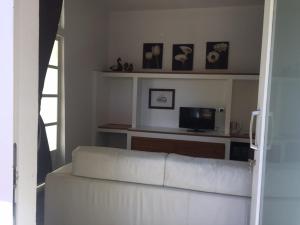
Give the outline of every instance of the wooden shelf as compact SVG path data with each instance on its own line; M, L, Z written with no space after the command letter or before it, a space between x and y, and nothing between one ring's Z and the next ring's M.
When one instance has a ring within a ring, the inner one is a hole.
M106 124L98 126L98 128L107 129L114 129L127 130L132 127L130 126L132 125L126 124Z
M131 131L134 132L156 133L166 134L196 136L207 137L226 138L230 138L237 141L242 141L246 142L249 141L249 135L245 134L237 135L239 134L231 135L226 135L222 133L216 131L200 132L187 131L186 129L179 128L175 128L153 127L145 127L139 126L135 128L132 128L131 125L125 124L103 124L105 125L100 125L97 130L98 132L117 133L121 133L126 134Z
M224 73L220 74L216 73L191 73L163 72L129 72L116 72L106 71L102 72L98 71L94 71L94 72L107 78L134 78L155 79L196 79L217 80L258 80L260 75L256 74L240 74Z
M98 126L97 131L99 132L116 133L120 133L127 134L129 129L131 126L132 125L124 124L106 124Z
M222 133L215 131L200 132L188 131L187 129L177 128L173 128L155 127L138 127L134 128L129 128L130 131L144 132L153 133L171 134L180 135L197 136L212 137L217 137L228 138L231 136L228 136L223 133Z

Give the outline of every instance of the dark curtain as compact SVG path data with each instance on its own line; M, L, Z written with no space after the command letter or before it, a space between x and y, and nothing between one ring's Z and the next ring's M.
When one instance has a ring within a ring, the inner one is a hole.
M63 0L40 0L39 2L40 6L39 11L39 112L40 110L41 100L47 68L49 63L53 46L56 36L61 13L62 5ZM44 123L40 115L39 114L38 127L38 157L37 166L38 170L37 179L37 183L40 184L44 182L47 174L52 171L52 165L50 152Z

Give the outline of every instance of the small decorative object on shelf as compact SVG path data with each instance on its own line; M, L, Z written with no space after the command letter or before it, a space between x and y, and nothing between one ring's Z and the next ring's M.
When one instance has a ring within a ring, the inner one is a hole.
M172 69L174 70L178 70L189 71L193 70L193 66L194 46L193 44L174 44L173 47L173 56Z
M228 69L228 62L229 46L229 42L207 42L206 57L206 69Z
M143 49L143 68L146 69L162 69L163 50L163 44L161 43L145 43Z
M126 62L125 64L124 62L124 72L133 72L133 64L130 64Z
M120 71L128 72L132 72L134 67L133 68L133 64L128 64L130 63L125 62L123 66L122 63L122 59L119 57L117 60L117 65L114 65L110 67L110 70L114 71L118 71L122 72Z
M117 65L114 65L109 68L113 71L122 71L123 69L123 67L121 63L122 59L119 57L117 60Z
M175 105L175 89L151 89L153 88L149 89L149 108L154 109L174 109Z
M129 64L128 71L129 72L133 72L134 68L133 64Z
M129 64L126 62L125 61L123 68L125 69L123 70L127 72L129 67Z

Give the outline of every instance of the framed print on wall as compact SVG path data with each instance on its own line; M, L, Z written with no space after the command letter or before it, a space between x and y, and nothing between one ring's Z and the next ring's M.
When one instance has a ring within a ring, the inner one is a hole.
M156 89L150 88L149 91L149 106L147 106L151 109L174 109L175 105L175 89Z
M193 63L194 49L194 45L192 44L174 44L173 47L173 55L172 66L172 70L177 71L189 71L193 70Z
M143 50L143 69L162 69L163 53L163 44L161 43L144 43Z
M206 57L206 69L228 69L228 64L229 46L229 42L207 42Z

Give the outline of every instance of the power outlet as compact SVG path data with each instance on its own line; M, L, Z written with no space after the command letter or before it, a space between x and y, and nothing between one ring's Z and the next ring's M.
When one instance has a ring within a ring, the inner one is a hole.
M224 108L216 108L216 112L222 113L226 110Z

